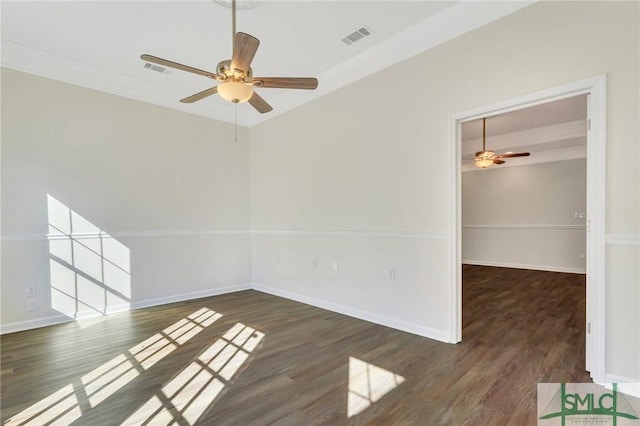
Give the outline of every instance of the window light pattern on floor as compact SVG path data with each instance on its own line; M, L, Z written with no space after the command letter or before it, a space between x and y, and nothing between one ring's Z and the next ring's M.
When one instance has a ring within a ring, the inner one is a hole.
M182 319L95 369L81 377L81 386L68 385L46 398L10 418L5 424L13 426L22 425L46 425L50 424L61 425L70 424L83 416L83 410L88 399L90 409L95 407L137 377L143 371L147 370L223 316L207 308L203 308Z
M356 358L350 356L349 363L349 385L347 401L348 418L359 414L372 404L379 400L390 391L397 387L405 381L404 377Z
M124 422L123 425L146 425L167 424L194 425L236 373L264 337L264 333L258 331L241 323L236 323L232 328L200 354L196 360L186 367Z

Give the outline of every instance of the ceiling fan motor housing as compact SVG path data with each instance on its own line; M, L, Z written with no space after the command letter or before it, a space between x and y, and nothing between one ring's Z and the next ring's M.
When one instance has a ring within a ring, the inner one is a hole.
M239 70L232 70L231 65L231 60L224 60L219 62L216 68L216 73L221 76L225 76L227 81L229 79L236 80L240 79L247 83L251 83L253 76L253 72L251 66L245 74Z

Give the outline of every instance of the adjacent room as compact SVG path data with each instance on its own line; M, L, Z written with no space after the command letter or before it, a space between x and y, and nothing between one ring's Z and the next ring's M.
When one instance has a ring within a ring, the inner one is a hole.
M2 2L1 78L1 420L9 425L276 424L534 424L538 417L537 383L640 383L640 4L636 2L507 2L204 0L156 2Z
M556 368L559 362L575 374L591 369L586 367L586 254L587 166L588 100L585 94L462 123L462 198L461 236L462 240L463 343L487 344L496 351L491 355L498 361L507 347L511 358L518 358L522 365L551 362L548 368ZM588 374L572 377L573 381L589 381ZM505 388L513 378L508 375L500 380Z
M513 316L517 312L519 316L510 319L537 327L554 315L540 305L548 298L558 311L566 311L569 318L566 325L554 324L553 332L579 334L579 338L570 344L575 350L574 355L584 356L586 308L586 255L587 167L588 99L586 94L463 123L462 130L462 240L463 290L479 294L470 297L482 298L482 314L470 314L471 318L482 318L484 323L493 315ZM524 299L521 304L515 302L520 296ZM529 323L528 318L538 318ZM537 297L543 301L534 303Z

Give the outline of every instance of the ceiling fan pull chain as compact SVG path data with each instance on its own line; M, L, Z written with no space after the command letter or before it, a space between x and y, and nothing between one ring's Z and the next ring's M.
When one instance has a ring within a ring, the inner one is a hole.
M238 136L237 127L237 103L235 103L234 106L234 136L236 144L238 141L238 139L237 134Z

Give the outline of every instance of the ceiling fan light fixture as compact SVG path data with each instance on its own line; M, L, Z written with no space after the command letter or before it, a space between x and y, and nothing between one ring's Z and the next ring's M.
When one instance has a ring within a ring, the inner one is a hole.
M239 81L228 81L220 84L217 91L220 96L224 99L230 102L235 103L242 103L248 101L252 97L253 93L253 88L243 82Z
M479 156L475 157L475 165L480 168L487 168L493 165L494 163L495 152L491 151L485 151Z

